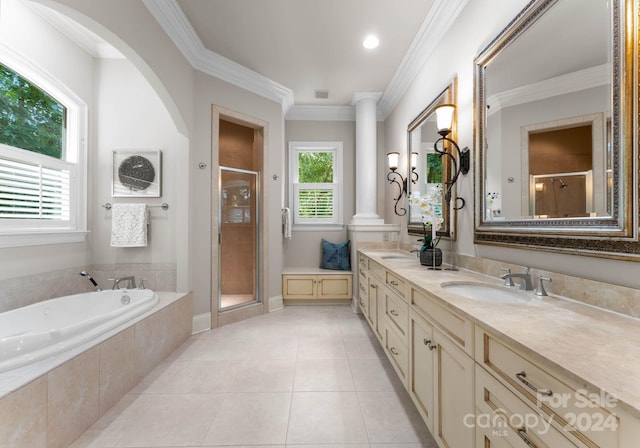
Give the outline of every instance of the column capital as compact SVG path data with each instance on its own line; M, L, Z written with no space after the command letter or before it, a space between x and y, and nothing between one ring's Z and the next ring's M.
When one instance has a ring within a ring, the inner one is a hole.
M355 105L362 100L367 99L372 99L376 104L382 96L382 92L355 92L353 95L351 105Z

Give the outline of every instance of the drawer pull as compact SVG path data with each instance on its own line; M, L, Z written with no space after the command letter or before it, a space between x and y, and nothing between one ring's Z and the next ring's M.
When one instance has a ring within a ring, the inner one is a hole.
M526 379L526 372L522 371L518 373L517 372L516 376L518 380L526 386L537 394L543 395L546 396L552 396L553 392L549 389L539 389L528 381Z
M530 447L533 448L537 448L537 446L528 438L525 427L521 427L517 431L518 436Z
M369 286L373 289L376 289L377 287L377 285L376 284L372 284Z
M399 354L396 348L394 347L390 347L389 350L393 355L398 356Z
M392 280L391 279L390 284L394 286L398 286L398 282L394 280Z
M436 345L432 345L432 341L427 339L423 339L423 343L429 348L429 350L433 351L437 346Z
M398 317L399 315L396 310L393 310L393 309L389 311L391 315Z

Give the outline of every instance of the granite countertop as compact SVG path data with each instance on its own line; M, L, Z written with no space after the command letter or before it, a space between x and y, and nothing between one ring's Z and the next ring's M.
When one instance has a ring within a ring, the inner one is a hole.
M364 254L386 268L397 273L415 285L427 291L444 305L491 332L498 335L542 366L555 371L586 386L592 392L609 394L617 398L617 402L636 417L640 417L640 326L640 320L558 296L539 297L530 292L533 298L530 302L515 304L494 303L464 298L444 289L441 284L453 281L473 281L502 286L502 280L463 269L457 271L431 270L421 265L417 259L413 262L397 261L381 258L395 255L415 258L414 254L396 250L359 250Z

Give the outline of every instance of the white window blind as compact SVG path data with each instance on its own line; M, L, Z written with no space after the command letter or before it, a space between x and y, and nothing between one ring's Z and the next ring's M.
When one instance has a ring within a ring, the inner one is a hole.
M295 215L299 223L333 223L335 219L336 214L335 187L324 184L296 184L294 188L297 200L295 210Z
M40 221L47 221L34 226L39 228L46 227L70 227L70 211L72 206L71 181L75 175L76 165L71 163L31 152L0 145L0 218L10 225L13 224L22 228L31 227L29 223Z

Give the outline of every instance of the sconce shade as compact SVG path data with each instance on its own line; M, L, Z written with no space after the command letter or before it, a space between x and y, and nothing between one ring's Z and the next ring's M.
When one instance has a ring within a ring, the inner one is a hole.
M417 152L413 152L410 154L410 158L411 168L413 170L417 168L417 164L418 154Z
M394 171L398 168L399 164L399 152L391 152L387 154L388 162L388 167L393 171Z
M451 131L453 119L453 115L455 110L455 106L446 104L448 105L443 105L436 108L436 114L438 133L446 135Z

